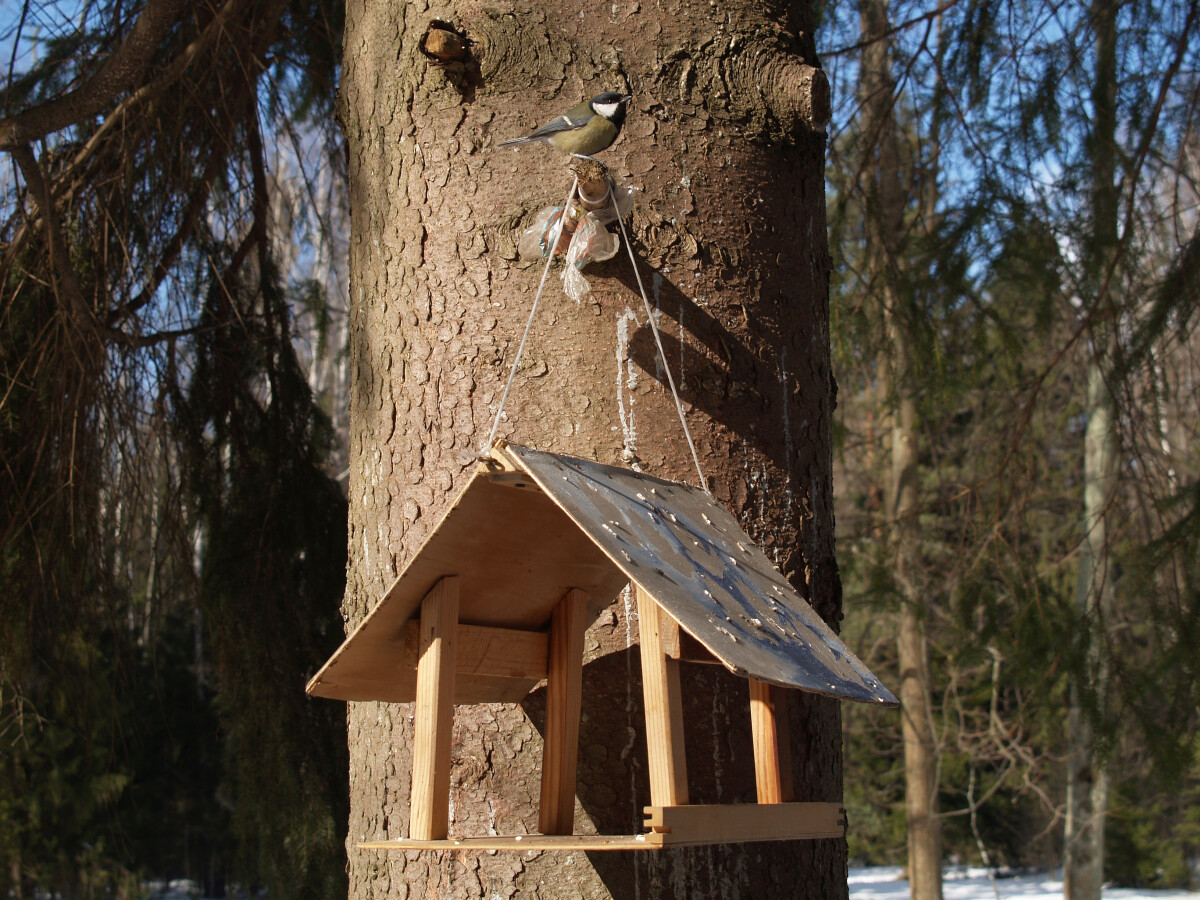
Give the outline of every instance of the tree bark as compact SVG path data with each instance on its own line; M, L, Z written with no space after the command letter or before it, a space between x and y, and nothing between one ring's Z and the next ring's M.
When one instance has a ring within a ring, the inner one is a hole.
M698 8L670 0L645 5L586 2L566 7L523 0L495 5L349 0L340 113L348 144L351 208L351 361L350 556L344 614L353 629L420 545L468 475L495 413L542 268L516 260L516 235L540 208L562 203L571 182L565 158L542 146L494 149L602 89L634 94L622 138L602 159L638 189L631 221L635 246L711 488L826 620L837 625L842 600L833 544L828 261L824 215L821 75L811 48L812 9L803 3L782 10L742 1ZM838 898L847 896L845 842L838 840L693 848L657 853L383 853L356 849L362 840L407 836L412 734L411 706L357 702L349 709L351 811L348 848L352 897L645 897L726 896ZM618 258L586 270L594 292L579 305L563 297L555 272L549 280L499 432L513 441L695 482L692 465L623 247ZM586 631L575 831L636 832L649 797L635 603L626 593ZM521 704L458 707L453 729L450 834L536 832L545 688ZM721 670L684 664L682 671L691 802L754 802L755 790L747 682ZM828 698L790 695L796 799L834 801L841 798L840 715ZM462 39L424 41L431 26ZM761 90L744 71L773 72Z

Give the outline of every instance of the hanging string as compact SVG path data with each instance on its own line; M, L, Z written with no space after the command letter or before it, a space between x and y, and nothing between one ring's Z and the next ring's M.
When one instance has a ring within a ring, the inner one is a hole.
M521 340L487 440L481 449L480 454L485 456L493 445L507 398L508 398L517 370L539 303L550 267L565 226L571 203L578 188L578 178L575 177L556 228L552 227L548 229L548 238L552 238L541 278Z
M691 455L696 468L700 487L711 496L687 422L685 412L673 379L663 346L658 328L643 284L629 237L613 191L612 180L608 178L608 196L620 227L622 235L637 282L659 355L662 362Z
M700 487L710 494L695 445L688 426L685 412L674 381L654 315L636 261L628 234L609 177L607 185L607 196L617 219L638 286L657 349L696 470ZM487 440L481 449L481 455L487 454L493 444L503 413L544 288L549 269L559 242L571 204L579 188L578 178L575 177L560 217L557 229L550 229L549 235L552 239L537 291L498 407Z

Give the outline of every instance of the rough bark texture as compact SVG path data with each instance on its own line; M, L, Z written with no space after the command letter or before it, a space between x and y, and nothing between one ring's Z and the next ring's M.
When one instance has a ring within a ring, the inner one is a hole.
M360 620L423 541L466 476L491 423L541 270L516 259L516 233L542 207L562 203L570 184L565 158L542 146L500 151L493 148L604 88L635 95L623 136L603 158L638 188L632 223L638 253L711 487L826 620L837 625L841 600L833 540L828 269L823 189L824 135L805 126L825 117L808 22L812 10L737 3L429 4L352 0L348 3L341 112L349 149L352 217L350 561L344 610L348 629ZM352 897L846 897L844 841L719 846L661 853L382 853L357 850L358 841L407 835L412 717L410 706L360 703L349 708L352 807L348 843ZM624 253L586 271L594 292L581 306L565 299L552 272L499 433L518 442L694 482L688 451L660 370L632 271ZM575 830L635 833L648 795L635 604L622 596L587 632ZM451 835L535 832L545 698L541 688L520 705L460 707L454 724ZM710 667L683 667L692 802L753 802L755 792L746 682ZM841 798L840 719L835 702L791 694L796 799L834 801ZM431 27L463 37L464 53L442 35L426 38Z

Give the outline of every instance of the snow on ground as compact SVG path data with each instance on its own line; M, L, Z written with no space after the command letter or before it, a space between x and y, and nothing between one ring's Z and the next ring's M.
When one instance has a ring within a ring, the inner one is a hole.
M1062 900L1062 882L1056 877L1043 873L996 878L994 889L985 869L953 869L944 874L944 900L988 900L1018 898L1029 900ZM867 868L852 868L849 873L849 891L851 900L909 900L908 882L901 879L901 869L897 867L871 867ZM1160 891L1122 888L1106 888L1103 893L1104 900L1198 900L1200 893L1177 890Z
M997 892L1000 900L1019 898L1026 900L1062 900L1062 883L1057 877L1042 873L996 878L994 890L985 869L952 868L944 873L944 900L996 900ZM849 892L851 900L909 900L908 882L902 879L900 867L868 867L849 869ZM1200 893L1177 890L1158 891L1142 889L1108 888L1103 891L1104 900L1200 900ZM198 884L185 879L168 882L147 882L143 886L151 900L193 900L201 894ZM246 894L230 894L241 897Z

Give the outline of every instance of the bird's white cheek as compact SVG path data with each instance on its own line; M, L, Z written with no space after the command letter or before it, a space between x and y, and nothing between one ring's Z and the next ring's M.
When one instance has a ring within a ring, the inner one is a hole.
M618 103L605 103L603 104L595 104L593 107L596 113L610 120L615 113L619 105Z

